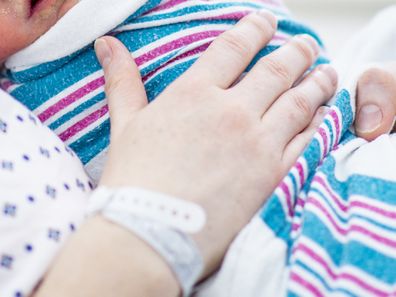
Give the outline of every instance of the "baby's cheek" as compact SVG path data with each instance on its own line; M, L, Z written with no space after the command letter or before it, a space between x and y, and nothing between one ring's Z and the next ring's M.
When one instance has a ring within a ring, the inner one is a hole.
M31 42L30 43L31 38L25 28L25 26L17 22L4 17L0 16L0 62L6 60L10 56L23 48L28 46Z

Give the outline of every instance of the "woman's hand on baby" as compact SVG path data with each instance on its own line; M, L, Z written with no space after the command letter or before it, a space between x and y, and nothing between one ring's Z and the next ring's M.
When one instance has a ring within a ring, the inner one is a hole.
M335 91L337 79L335 72L330 66L319 67L296 86L292 86L313 63L318 54L319 48L315 40L308 36L297 36L284 46L260 60L244 78L235 83L256 54L269 42L276 29L276 19L269 13L256 13L246 17L232 29L220 36L191 68L148 105L146 94L138 69L129 53L120 42L111 37L100 38L96 43L96 51L105 73L107 94L111 119L111 141L107 164L100 184L113 187L122 186L135 186L165 193L200 204L207 212L207 223L204 229L194 237L204 257L207 273L212 271L220 262L228 246L234 237L258 210L293 164L309 141L326 112L326 108L320 106L330 98Z
M369 141L373 140L383 134L388 133L394 129L394 122L396 114L396 60L375 68L369 69L363 73L359 80L357 90L357 114L355 124L355 128L357 136L364 138Z

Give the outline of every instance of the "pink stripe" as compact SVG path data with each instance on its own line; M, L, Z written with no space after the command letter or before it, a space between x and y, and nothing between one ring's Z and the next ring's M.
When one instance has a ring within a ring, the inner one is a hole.
M336 129L335 137L336 137L334 144L335 145L337 145L339 143L340 131L340 120L335 110L331 110L329 113L333 119L334 120L334 124Z
M326 156L328 151L328 142L327 135L324 129L320 127L318 130L318 131L321 136L323 140L323 151L322 158L323 160Z
M100 118L101 116L98 118L92 121L91 118L92 118L92 114L80 121L78 125L74 125L70 128L63 132L59 137L64 141L75 135L77 133L85 128L89 125L94 121ZM180 59L202 52L206 50L210 43L206 43L197 48L183 54L169 61L154 71L150 73L143 78L143 82L147 81L147 79L151 77L161 69L172 63L173 63L177 60ZM61 138L66 136L66 139Z
M162 65L142 78L143 82L145 82L150 78L152 77L162 69L175 62L175 61L180 60L187 57L195 55L206 50L210 44L210 42L207 43L202 45L175 58Z
M305 200L299 197L297 200L297 205L301 207L302 208L304 208L305 204Z
M299 229L301 225L302 224L293 223L292 226L292 231L296 231L299 230Z
M235 12L221 15L206 17L208 18L201 18L199 19L206 20L230 20L228 19L235 20L239 20L244 17L248 15L253 12L250 10L246 11Z
M286 197L286 201L288 209L288 215L291 217L293 217L294 212L293 209L291 195L289 189L289 188L285 182L283 180L279 186L280 188L284 193Z
M7 91L13 84L11 81L7 80L5 82L4 80L1 84L1 88L5 91Z
M69 139L88 126L102 117L106 114L108 113L108 107L107 105L94 112L89 115L75 124L65 131L63 133L59 134L60 140L65 141Z
M383 291L375 287L368 284L368 283L354 275L344 272L338 273L338 274L333 271L325 260L318 255L315 251L304 244L300 243L297 248L292 252L294 253L301 252L307 255L314 261L322 266L326 270L328 277L329 275L332 279L334 281L338 279L343 279L351 282L357 285L365 290L370 292L378 296L383 297L388 296L389 293Z
M378 214L391 219L396 219L396 212L392 211L388 211L386 210L370 204L359 201L353 201L347 206L346 206L340 202L340 200L334 193L322 177L318 176L315 176L313 180L313 181L318 183L323 186L323 187L332 199L336 204L340 211L344 212L345 213L349 212L353 208L361 208Z
M165 3L158 6L151 10L147 13L144 15L148 15L154 12L160 12L158 11L169 9L174 7L185 2L188 2L185 0L170 0ZM280 2L276 0L262 0L259 2L263 2L265 4L270 4L271 6L280 7L282 6Z
M188 44L212 37L216 37L225 31L219 30L210 30L212 31L200 32L196 33L186 36L180 38L172 41L159 47L148 52L140 56L135 59L136 64L140 66L141 65L157 57L165 54L169 52L180 48Z
M345 236L352 232L359 233L376 241L380 244L388 246L392 248L396 248L396 242L390 239L379 235L361 226L355 225L350 225L346 228L340 227L331 215L320 203L316 198L310 197L307 202L310 205L315 207L323 213L325 217L327 217L331 224L340 235Z
M291 272L290 279L291 277L291 280L297 283L308 290L309 291L315 296L317 297L321 297L323 296L321 292L315 286L304 279L294 272Z
M90 82L81 88L75 91L69 95L64 98L60 100L50 107L38 115L38 118L43 122L44 122L57 113L71 104L75 102L90 93L103 86L105 82L103 75L102 77L96 79Z
M38 115L39 119L43 122L47 120L71 104L82 98L91 92L106 84L103 76L88 83L81 88L75 91L69 95L62 99L57 102ZM213 37L217 36L224 31L215 30L201 33L197 33L187 36L181 38L170 42L148 52L136 58L135 61L139 66L150 61L151 60L170 51L174 50L181 47L187 43L185 42L192 42L209 37Z
M144 15L148 15L152 13L153 12L157 12L159 11L168 9L178 5L184 2L187 2L187 0L170 0L172 1L167 1L167 2L158 6L151 10L146 14Z
M295 165L295 167L297 170L299 175L300 183L300 187L302 187L305 183L305 177L303 165L302 166L301 162L297 161Z

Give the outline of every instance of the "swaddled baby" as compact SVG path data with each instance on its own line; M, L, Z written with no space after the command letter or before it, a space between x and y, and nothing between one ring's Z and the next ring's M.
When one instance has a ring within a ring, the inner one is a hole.
M341 90L324 122L310 145L264 207L260 216L256 216L231 246L221 270L214 279L201 289L202 296L319 296L333 294L355 296L386 296L393 293L393 286L396 281L395 264L396 252L392 237L396 238L396 221L391 219L396 213L392 196L396 189L396 177L388 171L382 172L378 162L364 163L372 147L382 148L384 157L391 154L393 146L390 138L380 139L370 147L347 131L353 120L353 109L350 101L353 90L352 82ZM99 177L109 139L108 111L105 99L103 74L95 56L92 43L98 37L109 32L121 40L133 54L141 72L149 100L154 100L156 96L191 65L217 36L232 26L243 16L255 10L268 9L275 13L279 20L279 28L270 44L260 52L258 58L276 49L292 35L306 33L318 38L309 28L294 21L279 1L261 0L244 1L224 0L120 0L116 2L107 0L64 1L60 0L24 1L5 1L6 10L2 11L0 31L7 41L0 47L0 58L7 58L5 75L2 81L2 87L30 109L66 143L76 152L92 176ZM24 14L28 21L22 24L9 17L10 12ZM24 47L46 31L44 35L28 47ZM317 63L327 61L322 55ZM15 32L5 30L15 28Z
M273 11L279 18L279 29L272 41L260 54L260 57L272 51L285 42L291 35L307 33L315 36L310 29L290 19L285 7L277 1L234 1L215 0L211 1L193 0L185 1L135 0L111 2L107 1L89 1L85 0L77 4L43 36L32 45L11 56L6 63L8 80L2 81L6 90L28 107L67 144L75 151L85 165L89 174L96 179L100 175L105 152L109 142L109 120L104 91L104 82L102 70L94 54L92 43L96 38L110 31L122 41L133 54L140 69L150 101L190 66L217 36L229 28L248 13L265 9ZM32 8L32 18L38 18L45 13L45 7L40 9L41 1ZM70 1L58 9L64 11ZM53 1L55 8L55 3L60 5L62 1Z

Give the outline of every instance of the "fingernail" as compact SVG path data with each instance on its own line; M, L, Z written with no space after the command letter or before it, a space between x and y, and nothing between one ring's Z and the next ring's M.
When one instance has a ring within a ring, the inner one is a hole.
M258 15L265 18L274 30L277 26L277 20L274 14L273 14L267 10L261 10L257 12Z
M358 114L355 127L358 132L365 133L371 132L377 129L381 124L383 117L383 115L380 108L376 105L372 104L368 104L361 107Z
M319 66L318 65L317 69L325 73L329 78L333 86L336 86L338 83L338 76L336 70L331 66L327 64L323 64Z
M94 45L96 53L97 56L99 61L102 66L102 67L106 67L110 62L112 57L112 51L110 47L105 39L100 38L96 40Z
M302 40L312 48L316 56L317 55L319 54L320 48L318 43L311 35L305 34L299 34L301 35L296 35L295 38Z

